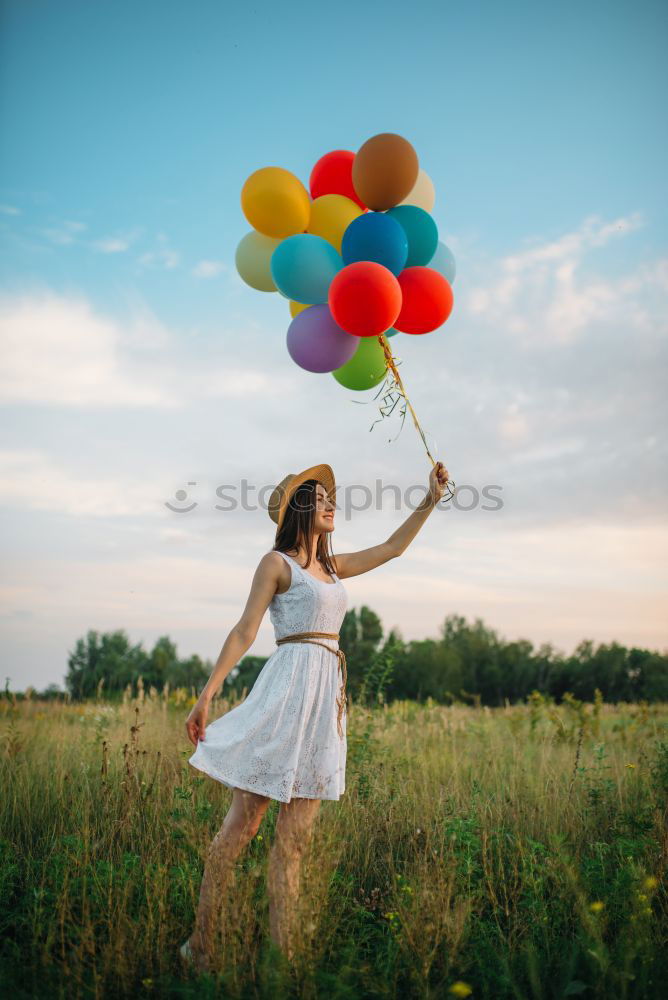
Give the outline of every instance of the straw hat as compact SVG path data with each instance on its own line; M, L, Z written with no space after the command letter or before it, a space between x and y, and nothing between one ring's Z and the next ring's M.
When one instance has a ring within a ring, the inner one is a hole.
M325 487L331 501L335 503L335 492L336 488L334 474L331 467L327 464L319 464L308 468L297 474L288 474L274 489L268 502L268 512L270 517L280 529L291 497L299 486L307 480L314 479Z

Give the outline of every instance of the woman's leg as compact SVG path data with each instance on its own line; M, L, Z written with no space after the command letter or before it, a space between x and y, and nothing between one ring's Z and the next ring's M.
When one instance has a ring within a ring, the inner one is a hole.
M281 802L276 826L275 837L269 856L267 879L267 889L269 901L270 937L290 961L294 956L296 945L294 915L299 893L302 859L311 842L314 822L318 812L321 799L294 798L288 803Z
M230 884L234 873L234 862L243 849L256 834L271 798L234 787L232 804L219 831L214 837L210 845L203 875L194 931L190 939L191 947L201 968L206 968L215 948L215 938L223 893Z

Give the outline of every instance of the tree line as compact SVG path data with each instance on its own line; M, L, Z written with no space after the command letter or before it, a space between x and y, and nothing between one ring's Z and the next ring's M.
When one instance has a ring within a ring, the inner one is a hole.
M443 704L461 700L491 706L522 701L534 690L559 702L567 691L582 701L592 701L597 687L606 701L668 701L668 653L624 646L616 642L596 644L585 638L569 656L557 650L549 642L536 647L527 639L506 640L478 619L471 623L459 615L447 615L437 637L405 642L397 628L385 635L379 616L367 606L347 611L340 632L340 646L346 652L348 688L352 700L432 699ZM166 636L160 637L149 652L140 643L132 644L124 630L101 634L91 629L69 654L65 688L75 701L103 693L112 698L142 678L145 688L183 687L198 693L210 675L214 663L195 655L180 659L176 645ZM268 657L245 655L227 677L220 693L238 695L251 688ZM44 694L55 696L58 690L53 684Z

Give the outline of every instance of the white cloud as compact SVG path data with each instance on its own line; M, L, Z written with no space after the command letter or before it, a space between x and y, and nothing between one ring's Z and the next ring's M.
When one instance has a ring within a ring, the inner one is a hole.
M502 437L507 441L513 444L522 443L529 437L530 431L528 419L526 415L520 412L518 403L512 403L507 405L499 423L499 430Z
M21 210L17 207L12 205L4 204L0 204L0 213L10 215L17 215L21 214Z
M146 252L137 258L139 264L143 267L161 266L167 270L171 270L177 267L181 258L177 251L166 249L161 249L157 251Z
M197 277L206 278L214 277L221 272L228 270L227 266L223 261L217 260L200 260L195 266L192 271L193 275Z
M0 450L0 478L4 503L22 510L47 511L76 516L102 517L119 516L138 516L156 513L161 507L160 487L157 483L155 490L151 490L145 480L138 485L116 479L92 479L72 474L58 462L36 449L24 450Z
M64 221L61 225L54 227L47 227L40 232L51 242L57 245L70 245L76 242L76 234L83 232L88 227L85 223L74 221Z
M40 297L4 298L0 301L0 332L2 337L4 362L0 375L0 399L7 403L59 404L68 406L133 405L175 406L174 401L157 378L148 373L144 377L124 365L118 349L120 335L115 321L95 313L86 300L61 297L47 293Z
M665 494L665 475L657 456L653 462L643 443L665 420L665 361L668 326L668 257L649 260L640 240L629 238L643 223L639 212L610 221L588 216L575 231L491 258L475 246L467 246L455 287L455 308L441 339L425 337L425 352L414 351L413 368L433 373L421 393L426 399L431 384L449 406L443 417L446 426L467 413L468 422L466 464L499 482L512 461L514 475L507 474L507 484L517 481L522 516L550 518L565 504L605 505L612 490L617 505L634 504L640 517L652 512ZM613 245L628 236L629 248Z
M113 253L122 252L128 249L130 244L127 239L110 237L108 238L99 240L92 243L93 248L105 253Z
M532 248L506 257L504 263L507 270L512 273L527 271L536 265L546 262L558 263L564 260L568 261L581 255L587 248L603 246L614 237L624 235L641 227L644 223L640 212L634 212L630 216L620 218L609 223L603 223L597 215L588 216L576 232L567 233L555 240L539 244Z
M580 439L558 441L550 445L541 446L517 452L510 456L510 461L517 464L548 462L554 462L567 456L581 454L585 448L585 441Z
M145 252L136 259L140 267L162 267L168 270L174 269L179 265L181 258L179 252L172 249L168 246L168 240L164 233L157 234L157 241L160 245L156 250Z
M136 229L123 235L103 238L92 242L91 244L92 248L103 253L117 253L127 251L140 234L142 230Z
M591 331L593 325L623 319L631 329L646 326L650 319L642 300L642 291L652 288L664 293L668 285L668 258L649 265L640 264L621 279L613 280L583 274L583 263L588 253L643 226L642 216L637 212L607 223L594 216L587 217L576 231L525 250L509 254L490 266L493 278L474 287L465 299L464 307L471 316L491 322L499 329L510 331L523 347L543 348L547 345L569 343Z
M88 408L111 407L154 407L171 409L184 408L190 400L215 397L223 401L263 393L281 394L292 383L268 369L227 363L219 352L213 360L203 351L196 355L146 309L138 311L125 322L112 319L94 310L88 301L79 297L66 297L47 292L38 295L6 296L0 299L0 333L4 363L0 371L0 398L1 402Z

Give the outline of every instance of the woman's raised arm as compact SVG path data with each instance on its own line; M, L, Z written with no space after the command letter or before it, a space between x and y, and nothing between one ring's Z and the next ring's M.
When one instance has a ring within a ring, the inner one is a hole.
M337 575L343 579L367 572L402 554L415 537L434 507L445 491L448 480L448 472L440 461L430 471L428 490L422 502L385 542L360 551L335 556Z

